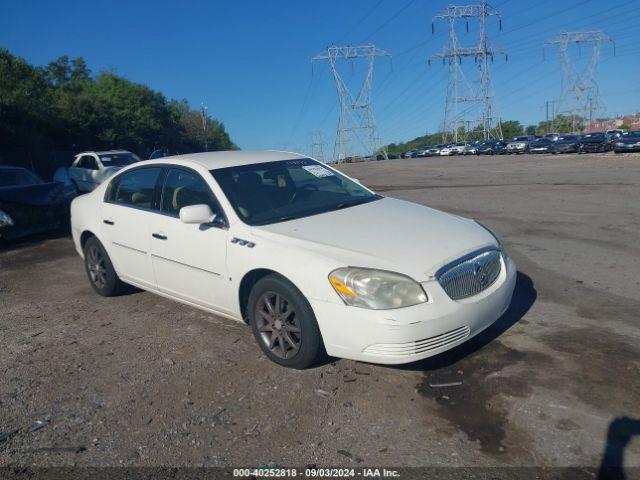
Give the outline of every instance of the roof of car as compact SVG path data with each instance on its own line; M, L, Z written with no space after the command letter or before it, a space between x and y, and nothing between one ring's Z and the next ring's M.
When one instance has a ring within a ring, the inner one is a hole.
M197 163L209 170L234 166L259 163L263 163L282 160L287 160L304 158L308 158L307 156L300 154L282 151L252 151L237 150L233 151L224 151L196 153L165 157L149 161L150 162L165 163L173 161L184 161Z
M76 156L87 154L107 155L110 154L128 154L132 152L125 150L110 150L108 151L87 151L79 152Z

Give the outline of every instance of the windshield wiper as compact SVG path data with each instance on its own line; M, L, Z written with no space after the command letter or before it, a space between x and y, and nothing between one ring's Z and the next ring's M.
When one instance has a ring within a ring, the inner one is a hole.
M368 202L381 198L380 196L376 196L374 197L365 198L361 199L352 201L345 201L338 204L336 206L333 210L338 210L355 206L366 203L370 203Z

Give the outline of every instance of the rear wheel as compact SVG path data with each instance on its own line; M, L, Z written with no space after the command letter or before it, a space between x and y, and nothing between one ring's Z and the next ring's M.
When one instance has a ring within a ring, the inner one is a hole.
M84 248L85 269L92 287L99 294L106 297L115 296L125 292L128 287L125 283L120 280L115 271L108 255L106 251L100 242L96 237L91 237L86 242Z
M310 367L324 356L324 349L320 332L315 316L307 300L295 286L281 276L273 274L265 277L258 281L251 291L248 302L248 315L255 339L266 356L276 363L289 368L302 369Z

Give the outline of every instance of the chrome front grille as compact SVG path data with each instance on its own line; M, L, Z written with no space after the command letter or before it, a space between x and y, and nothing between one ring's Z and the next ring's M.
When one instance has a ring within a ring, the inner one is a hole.
M495 249L487 249L474 252L452 263L447 265L436 272L436 278L442 287L451 299L456 300L467 298L479 294L494 283L500 274L501 268L500 251Z

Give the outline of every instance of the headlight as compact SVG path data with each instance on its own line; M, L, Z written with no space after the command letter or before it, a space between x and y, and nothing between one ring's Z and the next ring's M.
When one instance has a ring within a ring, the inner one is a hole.
M12 219L8 214L1 210L0 211L0 227L13 226L14 224L13 220Z
M500 249L506 254L504 247L501 241L495 233L489 228L480 222L476 220L474 220L476 224L477 224L484 229L493 236L496 241L497 242Z
M364 268L348 267L335 270L329 274L329 280L335 291L347 305L378 310L400 308L427 302L428 298L420 284L407 276L397 273L387 271Z

